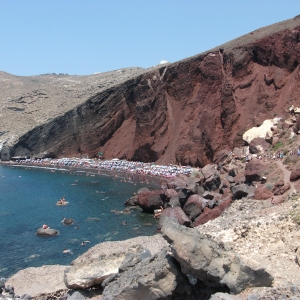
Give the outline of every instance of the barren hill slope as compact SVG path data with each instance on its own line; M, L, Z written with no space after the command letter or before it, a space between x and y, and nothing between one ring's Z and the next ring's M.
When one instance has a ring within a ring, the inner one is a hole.
M209 51L181 61L150 70L128 80L93 94L87 101L68 111L63 116L61 111L56 118L43 125L36 127L20 138L18 142L11 144L4 143L1 158L6 159L13 155L47 155L52 157L88 155L94 157L100 151L104 153L105 158L119 157L131 160L154 161L161 163L178 163L202 166L211 161L219 150L232 148L243 144L242 135L248 128L260 124L263 120L277 116L283 116L290 105L300 106L299 66L300 50L300 16L292 19L259 29Z
M47 74L36 76L16 76L0 71L0 146L7 140L15 141L19 137L28 131L39 125L46 123L58 116L83 103L89 98L97 93L139 74L145 72L145 69L139 68L127 68L108 72L85 76L81 76L62 74Z

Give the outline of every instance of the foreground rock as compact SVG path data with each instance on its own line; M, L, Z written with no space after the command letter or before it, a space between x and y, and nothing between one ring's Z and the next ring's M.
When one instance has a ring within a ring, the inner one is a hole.
M10 285L14 287L15 294L18 295L28 294L32 296L32 297L42 293L50 293L55 292L62 289L66 289L63 278L64 276L64 272L67 266L59 265L46 265L41 267L35 268L31 267L20 271L11 277L7 280L6 285Z
M162 233L164 238L171 243L171 250L175 258L179 263L184 274L194 276L208 286L227 286L232 294L238 293L251 286L271 286L273 278L264 268L254 268L242 261L236 253L226 250L223 244L219 244L215 241L201 234L197 231L180 225L171 219L165 219L162 229Z
M118 242L107 242L99 244L91 248L85 253L72 262L70 267L65 270L64 279L65 284L68 288L75 289L83 288L84 289L95 286L99 286L108 276L118 273L119 268L124 260L129 248L131 248L140 245L154 254L161 250L163 247L168 246L166 242L159 234L152 237L140 237Z
M103 300L124 299L122 300L139 299L147 300L154 299L164 299L168 296L172 296L172 293L181 282L184 281L184 276L177 267L173 258L167 253L167 249L165 249L152 257L140 261L132 267L128 266L122 267L122 272L112 278L110 278L104 283Z
M285 286L288 282L299 286L300 280L299 266L296 261L297 259L297 252L300 247L300 236L298 223L300 212L300 193L296 194L291 194L281 205L273 205L268 201L260 201L243 199L242 201L236 201L218 218L196 228L200 233L211 237L215 240L219 240L229 247L241 257L245 261L254 261L260 266L268 271L274 277L273 288Z
M96 260L92 261L88 261L81 263L77 263L70 267L65 270L64 281L67 287L71 289L80 289L78 288L86 289L94 286L98 286L102 283L104 279L110 275L118 272L119 268L123 261L125 257L125 252L120 252L118 253L112 253L108 255L104 255Z

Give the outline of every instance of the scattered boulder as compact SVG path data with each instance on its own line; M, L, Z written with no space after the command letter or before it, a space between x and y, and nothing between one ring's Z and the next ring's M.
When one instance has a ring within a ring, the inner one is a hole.
M192 178L192 177L188 179L186 183L185 189L186 189L188 193L197 193L197 187L198 183L200 180L200 178Z
M164 201L166 200L165 192L162 190L153 190L155 191L146 192L142 192L138 194L138 196L137 205L141 207L144 211L151 213L155 212L154 211L154 209L158 209L161 208L159 207L164 205Z
M266 167L265 163L261 160L257 159L253 159L247 163L245 167L245 173L246 181L250 182L255 181L260 181L263 176L264 170L265 172Z
M178 194L178 192L176 190L172 189L167 189L165 192L166 197L170 199L173 197L177 196Z
M236 199L240 199L244 197L248 197L249 198L254 196L255 192L255 186L250 185L246 184L240 184L238 185L232 186L231 190L233 195L233 198Z
M186 185L186 179L185 179L182 177L172 177L174 178L169 178L166 183L168 189L180 190L184 188Z
M214 164L219 164L225 162L230 152L231 151L225 150L222 150L218 151L215 155L213 160Z
M264 268L256 268L243 262L238 255L231 251L226 250L224 244L220 244L211 238L209 238L204 235L200 234L197 230L181 226L169 218L165 218L163 225L161 230L164 238L171 244L171 250L175 259L179 262L181 269L184 274L191 274L208 286L227 286L232 294L236 294L251 286L272 286L273 278Z
M250 153L253 154L257 154L262 153L271 146L265 139L261 138L255 138L250 142L249 149Z
M290 175L290 181L296 181L300 179L300 169L295 169L297 170L293 170Z
M217 169L217 165L215 164L208 164L202 168L201 171L205 179L207 179L214 175L216 173Z
M172 197L167 204L167 207L181 207L180 200L179 202L179 197L178 195L173 197Z
M229 188L231 186L229 181L225 178L224 178L221 183L220 188ZM230 179L234 180L231 182L235 182L235 181L230 175Z
M201 195L199 196L203 195L203 194L205 191L204 187L202 185L198 184L197 186L196 184L196 194Z
M235 180L232 176L228 175L227 175L225 179L229 182L229 187L231 184L235 184Z
M234 156L240 159L243 155L243 150L244 149L240 148L235 147L233 150L233 152Z
M217 207L218 201L215 199L211 199L213 200L209 200L208 203L207 207L211 209L215 207L216 205Z
M235 183L237 184L241 184L246 182L246 178L243 173L244 172L239 172L234 179L235 179Z
M205 181L204 186L207 190L212 191L214 191L218 189L221 183L221 180L219 174L216 173L212 176L211 176Z
M231 204L232 200L233 199L229 198L220 203L219 205L210 209L207 207L205 207L202 214L197 218L196 219L193 225L195 227L207 223L207 222L216 218L220 216L225 209Z
M250 129L243 134L243 140L249 144L250 144L253 139L256 138L260 138L265 139L273 136L271 129L271 128L273 125L273 120L265 120L262 125L258 127L254 127Z
M208 209L210 208L205 207L202 214L198 216L193 224L194 227L196 227L203 224L207 223L209 221L214 219L218 217L222 214L222 211L218 208L220 207L215 207L212 209Z
M183 208L183 210L188 217L189 217L191 221L193 221L201 214L204 209L208 204L209 201L200 196L195 194L196 195L191 195L188 199Z
M189 196L186 189L182 189L178 194L179 200L180 203L182 207L183 207L187 200Z
M271 191L268 189L264 187L260 187L255 190L254 199L257 200L265 200L271 198L273 195L272 191Z
M169 207L165 209L164 209L161 214L160 217L160 221L166 217L171 217L177 220L177 222L181 225L189 226L190 224L190 220L181 208L182 207Z
M283 180L281 180L277 182L274 185L274 187L272 191L274 195L283 195L286 191L290 189L290 187L291 187L289 183L285 184Z
M210 200L214 199L215 195L213 192L211 192L205 191L202 196L204 199Z

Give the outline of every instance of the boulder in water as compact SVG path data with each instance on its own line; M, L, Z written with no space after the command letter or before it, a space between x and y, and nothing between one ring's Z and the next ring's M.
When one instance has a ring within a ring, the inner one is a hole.
M47 227L49 228L40 228L36 231L36 235L39 236L46 236L44 237L50 236L54 236L58 234L58 231L54 229Z
M65 225L72 225L74 222L75 221L71 218L63 218L62 223Z

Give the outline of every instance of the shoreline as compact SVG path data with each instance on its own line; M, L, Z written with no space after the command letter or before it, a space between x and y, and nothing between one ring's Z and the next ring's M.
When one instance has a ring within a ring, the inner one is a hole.
M166 178L162 176L146 174L142 174L128 171L112 169L107 169L96 167L89 165L85 164L81 166L77 165L65 165L57 163L57 160L53 161L40 161L31 161L10 161L6 162L0 161L0 165L1 165L13 168L24 168L41 169L48 170L48 172L56 172L69 174L74 175L82 173L83 176L107 176L111 178L111 180L118 180L126 182L133 184L138 182L144 184L144 187L147 187L152 190L161 188L161 185ZM123 199L123 206L128 199ZM138 189L136 188L133 195L138 191ZM105 161L105 163L110 163L113 161ZM138 235L138 237L142 237L144 235ZM146 164L147 167L151 164ZM158 233L154 233L153 236L154 236Z
M101 170L89 167L82 167L72 166L62 167L58 167L48 164L39 165L30 163L18 163L12 161L8 162L0 162L0 165L11 167L31 168L42 169L48 170L52 172L71 173L69 174L74 175L77 173L86 173L86 176L105 176L117 179L125 180L129 183L133 183L138 182L144 184L148 186L151 185L155 188L160 188L161 183L165 178L161 177L153 176L145 174L132 174L116 170L109 170L101 169Z
M181 175L190 176L195 169L189 166L166 165L157 165L153 163L133 162L131 161L115 159L111 160L67 158L62 158L60 159L40 159L36 160L26 159L6 162L4 161L0 161L0 165L31 167L50 169L50 170L66 172L85 172L88 174L109 176L118 178L119 177L129 181L137 181L141 183L145 183L148 185L151 181L155 186L160 186L164 180L177 177Z
M90 177L86 177L87 180L97 180L101 181L100 176L108 176L110 181L116 180L115 181L117 185L129 174L114 170L104 170L99 173L97 169L85 167L80 167L68 166L64 168L60 166L55 167L49 164L38 165L32 164L23 164L12 162L0 162L0 166L12 168L16 169L19 168L19 170L32 169L32 171L40 169L44 169L46 173L53 171L57 173L57 175L63 176L62 172L63 173L68 176L71 175L75 176L80 174L83 177L88 176ZM136 193L140 185L139 182L144 182L141 187L147 187L150 189L154 189L158 187L160 183L160 178L156 177L152 177L148 175L135 174L131 175L132 181L127 183L131 186L132 194L122 198L120 204L124 208L118 208L120 213L125 208L124 203ZM145 235L144 231L139 233L140 234L135 234L134 237L140 237ZM154 226L153 232L151 236L153 236L157 234L155 230L157 226ZM119 242L123 241L122 237L114 242ZM137 183L137 187L133 187L133 183ZM104 243L108 241L102 241L95 244ZM112 209L116 206L110 205L110 209ZM98 176L94 179L89 176ZM112 211L111 210L112 216L116 215ZM8 276L9 279L13 274ZM150 215L150 216L152 220L152 216Z

